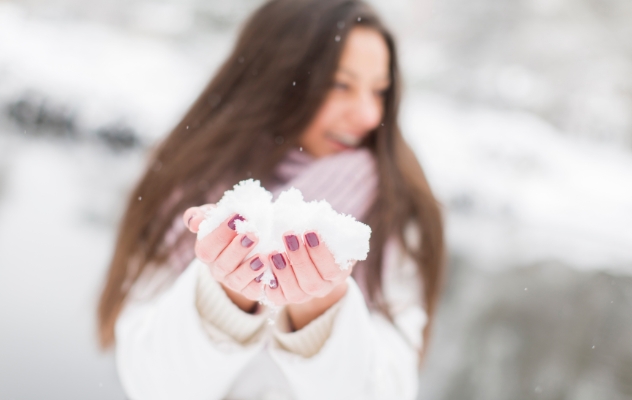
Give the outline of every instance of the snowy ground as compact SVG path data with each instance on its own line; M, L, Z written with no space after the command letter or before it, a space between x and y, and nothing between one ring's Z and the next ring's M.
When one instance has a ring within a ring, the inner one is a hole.
M126 193L143 166L144 149L162 136L177 119L229 50L233 34L222 32L177 39L81 20L33 17L17 4L0 2L0 124L0 398L122 398L111 356L98 353L94 339L94 310L97 294L111 251L117 221ZM414 89L406 94L402 119L406 136L418 155L436 193L445 206L450 253L488 274L542 262L557 261L581 271L607 270L624 276L632 272L632 151L611 142L597 142L558 130L533 113L467 103L436 91ZM126 151L114 151L97 138L104 126L126 126L139 138L141 145ZM70 122L72 134L62 134L28 114L19 121L7 111L21 101L36 105L39 113Z
M462 106L446 97L415 92L405 101L404 124L408 139L422 161L433 187L448 210L448 237L453 250L460 253L478 267L495 270L508 267L525 265L544 260L557 260L582 269L609 268L624 273L632 273L632 153L627 149L610 144L590 142L558 131L534 115L522 112L510 112L478 106Z

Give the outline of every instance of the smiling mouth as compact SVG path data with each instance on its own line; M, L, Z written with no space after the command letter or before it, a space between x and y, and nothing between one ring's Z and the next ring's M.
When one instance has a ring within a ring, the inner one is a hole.
M344 146L351 148L356 147L361 143L361 138L351 135L343 134L339 134L328 132L327 136L332 140L339 143Z

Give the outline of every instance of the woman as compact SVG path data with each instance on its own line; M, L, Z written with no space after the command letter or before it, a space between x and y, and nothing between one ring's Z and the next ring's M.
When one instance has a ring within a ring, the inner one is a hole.
M101 344L106 347L116 342L117 367L124 387L131 399L248 399L271 398L320 399L416 398L417 370L436 307L444 253L440 211L414 155L403 140L397 124L400 80L393 37L364 2L347 0L275 0L265 3L246 24L231 55L176 128L158 148L128 203L98 310ZM369 258L353 267L353 279L337 267L315 231L300 237L289 231L285 236L286 252L244 258L258 238L234 233L235 215L198 243L194 237L205 209L191 206L216 202L227 188L246 178L258 179L275 194L292 186L299 188L307 200L325 199L339 212L349 213L372 226ZM277 315L255 301L260 293L259 274L264 266L271 266L277 280L265 289L269 300L283 307Z

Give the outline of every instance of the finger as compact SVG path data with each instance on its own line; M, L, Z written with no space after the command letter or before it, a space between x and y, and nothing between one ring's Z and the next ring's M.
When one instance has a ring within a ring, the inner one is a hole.
M278 306L284 305L288 303L288 301L284 294L283 289L279 286L277 278L272 280L270 285L266 285L264 290L266 296L269 301Z
M301 303L306 301L309 299L309 295L300 288L297 278L293 270L289 265L288 261L283 253L275 253L270 255L270 261L274 268L274 273L278 281L279 286L281 287L288 302L293 303Z
M191 232L196 233L198 232L200 223L204 220L206 211L216 207L216 204L208 204L198 207L192 207L186 210L182 217L185 225Z
M200 240L196 241L195 248L196 257L208 264L215 261L220 254L237 235L234 224L236 219L242 219L244 218L236 214L227 219L214 230Z
M209 268L211 275L215 281L220 282L221 282L224 280L225 274L220 270L211 266L207 265L206 267Z
M357 261L355 261L346 269L344 269L340 270L341 274L337 279L333 281L335 286L336 285L345 280L346 280L347 277L351 275L354 266L356 265Z
M284 242L286 249L286 253L290 261L291 267L296 277L299 286L303 292L311 296L321 297L329 293L333 286L330 282L326 281L322 278L307 251L305 246L299 238L292 232L288 232L284 237Z
M345 274L336 263L333 256L327 247L322 241L319 235L315 232L307 232L304 236L305 247L313 263L316 267L320 275L324 279L332 282L337 281ZM348 269L350 272L351 268Z
M238 268L252 248L259 240L251 233L249 234L242 234L235 236L231 242L222 251L213 264L215 268L223 272L225 276L234 272ZM249 280L244 283L244 287ZM255 274L252 278L253 278L257 275ZM238 290L233 288L231 288L231 289Z
M263 277L263 272L261 274L254 278L241 292L245 297L251 300L256 301L260 301L264 295L264 286L261 282L261 278Z
M183 223L191 232L196 233L198 229L199 225L203 218L203 214L199 207L189 207L184 213L182 217ZM197 218L195 228L192 223L192 221Z
M241 292L261 274L266 266L266 265L259 255L252 257L242 263L232 272L225 276L224 282L227 286L236 291Z

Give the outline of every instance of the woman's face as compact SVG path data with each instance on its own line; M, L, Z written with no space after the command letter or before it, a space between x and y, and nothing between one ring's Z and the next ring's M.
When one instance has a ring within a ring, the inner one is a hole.
M306 151L316 157L321 157L357 147L368 134L381 123L384 105L384 94L391 84L389 76L389 52L386 42L380 33L370 28L357 27L352 29L346 41L334 79L334 83L317 113L301 136L299 142Z

